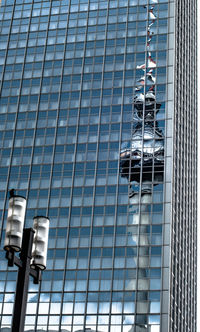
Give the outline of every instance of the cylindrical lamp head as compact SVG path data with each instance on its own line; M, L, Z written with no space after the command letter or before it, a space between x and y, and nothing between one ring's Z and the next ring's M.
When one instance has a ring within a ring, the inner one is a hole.
M39 216L38 217L34 217L34 221L33 228L35 232L34 237L32 253L32 260L31 265L34 269L34 267L38 267L39 269L44 270L46 267L47 254L48 242L49 224L49 220L47 217Z
M26 207L26 200L24 197L20 196L15 196L15 195L10 197L9 202L7 221L5 239L4 245L4 249L8 251L12 249L12 250L16 251L20 251L21 249L22 240L24 223Z

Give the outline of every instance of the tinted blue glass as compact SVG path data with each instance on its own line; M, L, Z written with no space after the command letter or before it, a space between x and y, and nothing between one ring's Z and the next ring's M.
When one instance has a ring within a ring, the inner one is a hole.
M7 211L6 192L13 187L28 198L26 221L26 226L31 227L33 215L46 214L50 217L49 245L47 269L43 274L40 290L30 282L25 330L83 331L87 328L98 331L128 331L160 331L162 277L163 213L164 162L165 114L168 41L168 1L94 1L90 0L52 1L2 1L0 11L2 35L0 42L2 73L0 119L1 137L0 167L2 234L5 229L5 218ZM1 329L10 328L13 298L15 287L15 272L8 272L4 263L0 285L3 298Z

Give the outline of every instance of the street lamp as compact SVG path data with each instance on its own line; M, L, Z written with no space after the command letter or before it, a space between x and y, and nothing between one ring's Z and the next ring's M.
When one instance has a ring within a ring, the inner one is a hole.
M14 266L14 263L19 269L18 274L14 309L12 325L12 332L24 332L24 327L29 279L29 275L32 276L35 284L39 283L41 279L41 271L46 268L47 251L48 243L49 221L47 217L39 216L34 218L33 228L24 228L24 224L26 205L26 200L23 196L15 195L13 188L10 192L7 222L4 246L4 250L6 250L6 257L8 261L8 266ZM20 258L16 257L14 252L20 252Z

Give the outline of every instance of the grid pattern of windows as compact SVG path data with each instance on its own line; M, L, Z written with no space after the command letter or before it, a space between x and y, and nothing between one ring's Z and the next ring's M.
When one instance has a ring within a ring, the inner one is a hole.
M172 252L171 263L172 267L171 284L171 300L170 313L171 315L170 330L179 330L196 331L196 289L197 285L196 276L197 263L196 259L197 251L197 203L196 199L197 193L197 62L197 31L197 1L180 1L176 7L176 35L177 45L176 60L175 93L174 142L176 142L174 149L174 171L173 176L174 180L173 201L173 223ZM180 25L190 29L190 34L189 36L183 31L178 30ZM184 43L189 52L183 55L181 49L181 43ZM183 10L183 4L187 11L187 15ZM189 85L189 89L185 89L185 84ZM182 75L184 69L185 75ZM192 16L192 20L188 19Z
M144 74L141 64L147 63L148 52L156 65L151 72L154 77L154 114L151 120L151 131L154 135L152 146L154 159L157 146L165 143L169 89L168 72L174 67L168 60L170 34L169 23L174 20L174 11L169 9L175 1L161 0L42 0L2 0L0 10L0 76L1 80L0 117L0 222L1 233L0 312L0 330L7 332L11 325L17 271L8 270L2 249L7 215L7 191L15 187L20 194L27 197L26 227L32 227L32 218L36 215L48 215L50 222L49 244L47 269L43 274L41 285L34 285L30 279L25 326L25 330L64 331L138 332L164 332L165 325L162 321L162 311L164 295L169 290L164 282L166 278L164 269L165 235L166 212L169 201L165 194L168 187L167 179L155 164L140 169L143 179L130 179L129 175L132 171L130 164L122 177L120 154L124 145L132 140L134 123L134 105L133 100L138 82ZM152 84L146 74L143 92L148 91ZM141 139L134 138L132 144L140 144ZM144 153L145 140L143 136L141 145ZM151 27L151 43L147 42ZM168 164L166 156L162 165Z

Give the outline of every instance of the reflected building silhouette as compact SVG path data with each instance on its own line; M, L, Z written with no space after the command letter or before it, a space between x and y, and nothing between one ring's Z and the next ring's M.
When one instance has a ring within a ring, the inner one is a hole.
M156 120L156 116L162 104L156 102L155 87L156 78L153 76L156 63L152 58L149 49L153 34L151 31L157 17L154 14L154 5L146 5L149 19L147 31L146 58L146 63L137 66L137 69L143 72L141 77L135 90L135 94L132 99L133 108L132 125L132 134L129 141L124 142L121 148L120 157L120 172L122 177L126 178L129 184L129 212L133 214L132 219L132 223L127 228L128 234L132 236L133 245L138 248L138 256L134 258L136 269L136 275L130 281L125 290L136 292L135 322L129 332L140 332L147 331L148 317L150 310L148 300L148 291L150 287L148 270L149 262L149 256L150 246L148 229L151 224L151 218L149 212L149 206L152 202L152 186L163 181L164 165L164 138ZM140 190L135 191L134 186L136 182ZM137 234L135 234L135 226L137 226ZM150 83L152 84L149 88Z

